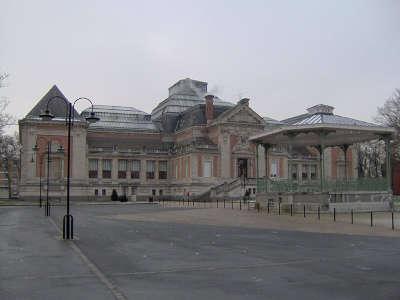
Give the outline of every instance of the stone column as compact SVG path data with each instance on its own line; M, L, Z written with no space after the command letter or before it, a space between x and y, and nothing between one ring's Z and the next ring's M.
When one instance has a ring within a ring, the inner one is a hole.
M230 135L227 133L222 132L220 136L220 145L221 145L220 149L221 163L221 177L225 179L232 177L230 173L231 169L231 158L230 139Z

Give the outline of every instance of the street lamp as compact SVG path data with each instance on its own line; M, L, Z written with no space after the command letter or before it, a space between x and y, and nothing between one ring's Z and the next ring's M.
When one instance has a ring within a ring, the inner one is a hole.
M42 185L41 187L42 181L42 163L40 159L39 161L39 207L42 207ZM36 154L39 150L37 143L36 143L34 147L32 149L34 152L36 157L37 157ZM32 154L32 158L31 163L34 163L35 161L33 156Z
M51 141L47 141L47 177L46 208L46 216L50 216L49 201L49 177L50 163L51 145ZM39 159L39 206L42 207L42 161L43 160ZM31 149L34 151L36 158L37 154L40 150L36 142L35 146ZM57 153L64 153L64 150L61 144L57 150ZM32 155L32 159L31 162L34 163L34 159Z
M66 117L66 125L68 129L67 158L67 212L63 219L63 239L73 239L73 217L70 213L70 171L71 141L71 127L74 121L75 104L80 100L87 100L91 105L91 112L89 116L90 117L86 117L86 121L90 123L98 122L99 118L95 116L93 109L93 104L91 100L85 97L81 97L75 100L73 104L69 103L65 98L58 96L54 96L48 100L46 105L46 109L44 113L40 114L41 120L49 121L53 119L54 117L49 110L49 106L52 101L56 99L60 99L64 101L67 109L65 119Z

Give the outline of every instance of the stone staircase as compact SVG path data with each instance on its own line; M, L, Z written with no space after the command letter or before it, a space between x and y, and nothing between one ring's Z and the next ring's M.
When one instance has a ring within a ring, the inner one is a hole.
M195 196L194 200L201 201L210 201L218 199L224 199L229 200L242 199L244 196L246 188L252 190L256 188L256 182L255 178L247 178L245 181L241 178L236 178L229 181L227 181L212 187L203 193Z

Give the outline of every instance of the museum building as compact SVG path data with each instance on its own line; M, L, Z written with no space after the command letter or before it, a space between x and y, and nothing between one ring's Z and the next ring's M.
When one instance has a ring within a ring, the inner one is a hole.
M249 99L245 98L235 103L225 101L207 92L207 83L187 78L179 81L170 87L168 97L157 105L150 114L132 107L94 105L93 110L100 121L90 124L84 119L91 113L91 107L80 113L74 111L74 122L71 133L71 199L88 200L108 200L113 190L133 201L152 198L213 197L242 197L246 190L253 196L256 192L256 178L290 179L299 183L317 181L322 175L329 178L356 178L358 174L357 151L350 145L346 157L338 146L325 149L323 157L324 169L320 169L321 159L320 151L311 146L270 145L267 158L265 145L249 141L250 137L302 122L317 122L321 116L334 116L332 107L325 105L316 105L303 114L286 120L280 121L261 116L250 107ZM66 104L60 99L52 101L48 108L55 117L52 121L40 119L40 114L44 112L51 98L60 97L70 101L54 85L19 123L21 150L21 173L18 196L22 199L36 199L40 192L47 193L47 177L49 177L48 193L52 199L64 199L66 195L67 157ZM357 120L364 126L371 124ZM354 119L340 117L349 121Z

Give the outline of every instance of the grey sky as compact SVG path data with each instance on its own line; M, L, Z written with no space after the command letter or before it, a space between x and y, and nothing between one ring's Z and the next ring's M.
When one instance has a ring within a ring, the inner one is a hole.
M226 100L237 101L239 97L249 97L251 106L262 115L280 119L304 112L305 108L320 103L325 103L336 107L336 113L370 121L376 114L376 109L400 84L400 1L165 1L32 1L2 0L0 8L0 72L10 73L6 88L0 90L0 96L6 96L11 102L9 111L19 117L26 114L34 104L54 83L71 99L83 96L93 99L95 103L132 106L148 112L160 101L166 98L168 87L178 80L188 77L209 82L209 90Z

